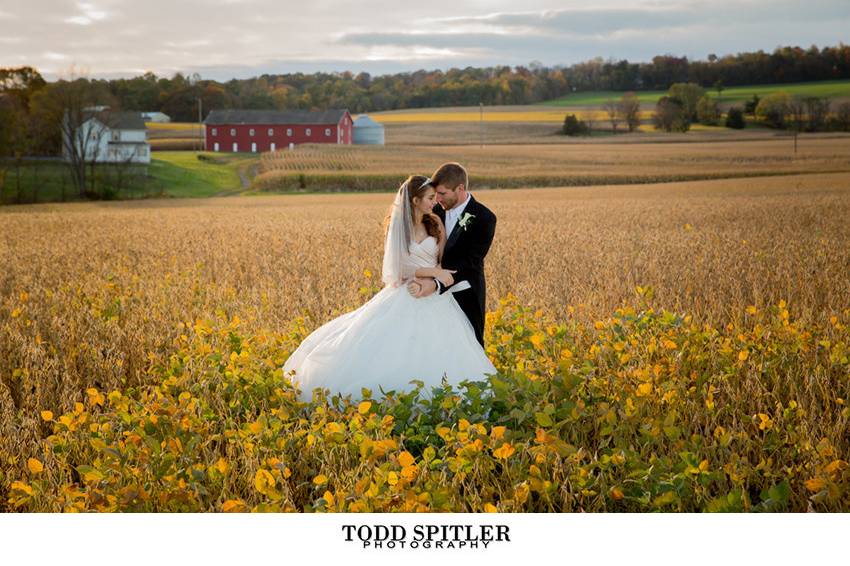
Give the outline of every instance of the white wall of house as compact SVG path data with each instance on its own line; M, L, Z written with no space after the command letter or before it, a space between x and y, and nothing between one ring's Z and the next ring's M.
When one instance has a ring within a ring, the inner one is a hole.
M146 130L131 130L111 129L93 117L81 125L76 141L78 151L81 155L85 150L85 160L90 161L112 163L122 163L126 162L139 163L150 163L150 145L146 140ZM63 153L68 160L67 148L63 146Z

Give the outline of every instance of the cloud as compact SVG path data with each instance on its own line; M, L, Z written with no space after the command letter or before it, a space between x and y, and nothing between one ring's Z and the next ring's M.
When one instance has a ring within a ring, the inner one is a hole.
M847 39L850 4L847 0L808 0L803 5L791 0L642 0L598 0L589 7L577 0L525 0L518 11L510 0L430 0L426 3L397 3L389 10L381 0L302 2L298 4L276 0L87 0L83 1L27 0L0 11L0 67L24 60L48 75L59 72L59 66L73 63L90 68L95 76L132 75L145 68L162 75L180 71L217 79L244 78L264 73L363 70L371 73L470 66L525 65L536 60L546 65L565 65L599 56L644 61L657 54L670 53L692 57L773 48L779 45L834 45ZM47 57L47 53L62 54L64 58Z
M65 20L68 23L85 26L89 25L94 22L105 20L109 16L107 12L98 8L90 3L82 2L77 4L77 8L81 13Z

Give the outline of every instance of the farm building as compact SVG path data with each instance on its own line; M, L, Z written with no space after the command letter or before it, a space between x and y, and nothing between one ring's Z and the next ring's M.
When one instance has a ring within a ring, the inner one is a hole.
M63 132L74 131L78 155L84 155L86 161L113 163L150 163L150 146L146 139L146 128L141 113L129 111L114 111L104 106L86 108L81 115L79 127L73 128L63 128ZM63 144L63 157L69 161L69 148L73 146L67 138ZM67 113L64 119L68 120Z
M385 141L384 126L364 114L358 117L353 124L353 144L376 145L384 145Z
M240 152L258 152L273 151L300 144L311 143L352 144L352 120L348 111L344 109L315 112L299 110L276 111L256 110L212 110L204 121L205 147L207 151Z
M171 122L171 118L166 113L153 111L151 112L142 112L142 115L145 121L146 122L163 123L167 123Z

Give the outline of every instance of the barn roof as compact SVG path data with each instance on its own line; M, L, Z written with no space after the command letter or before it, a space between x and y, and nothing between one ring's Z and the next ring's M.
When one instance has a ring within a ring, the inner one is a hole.
M288 110L284 111L262 110L212 110L204 121L205 124L216 125L243 124L330 124L337 125L347 111L346 109L333 109L316 112L304 110Z
M105 109L103 110L87 110L83 112L84 121L94 117L111 129L132 130L145 130L146 128L143 116L140 112L128 111L117 111Z

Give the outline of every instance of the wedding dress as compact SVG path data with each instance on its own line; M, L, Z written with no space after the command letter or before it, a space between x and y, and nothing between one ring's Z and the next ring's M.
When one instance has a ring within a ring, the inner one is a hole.
M469 288L467 282L459 282L443 294L434 293L426 297L414 298L405 285L419 267L433 267L437 265L439 244L435 237L429 236L420 242L410 239L407 246L399 245L401 230L398 216L405 210L403 206L394 209L385 250L384 275L386 286L363 305L324 324L309 335L284 363L284 371L301 390L301 401L309 401L315 387L327 388L332 393L352 394L352 399L359 399L362 387L370 389L374 398L381 398L381 391L414 389L411 380L421 380L425 384L420 394L430 398L431 387L441 385L443 377L456 388L462 380L487 380L487 374L495 374L496 370L477 340L471 323L451 295ZM406 199L406 191L400 190L395 203Z

